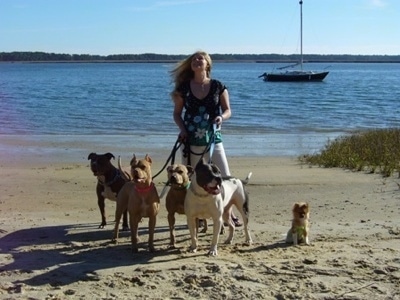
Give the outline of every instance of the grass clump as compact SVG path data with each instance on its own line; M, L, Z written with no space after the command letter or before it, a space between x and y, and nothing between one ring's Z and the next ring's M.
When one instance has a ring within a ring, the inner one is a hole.
M329 168L334 167L338 167L356 171L366 171L372 173L379 173L386 177L392 176L394 172L399 172L400 178L400 129L393 128L389 129L379 129L356 133L348 136L343 136L328 142L324 149L319 153L311 155L303 155L298 158L303 163L321 166Z

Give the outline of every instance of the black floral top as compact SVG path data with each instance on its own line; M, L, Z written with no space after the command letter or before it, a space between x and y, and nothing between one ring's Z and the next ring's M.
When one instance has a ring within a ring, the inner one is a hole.
M212 79L210 82L210 89L208 94L205 98L201 99L196 98L193 94L190 87L190 81L185 82L178 87L177 91L181 94L184 101L185 112L183 120L187 131L190 145L199 146L207 146L212 136L213 130L213 121L217 116L221 114L220 96L226 88L220 81ZM215 135L215 143L219 143L222 142L221 132L218 130Z

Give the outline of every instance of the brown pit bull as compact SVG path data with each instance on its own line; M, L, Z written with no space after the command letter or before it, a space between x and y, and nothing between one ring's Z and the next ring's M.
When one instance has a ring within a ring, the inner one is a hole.
M152 161L149 155L146 155L144 159L138 160L134 154L130 164L131 166L131 173L133 180L125 184L120 191L117 197L116 216L116 222L114 230L113 242L116 243L119 235L119 223L123 212L127 209L129 213L131 234L132 250L133 254L138 252L138 226L141 219L145 217L149 218L148 229L149 234L148 247L150 252L154 252L154 234L156 223L156 217L159 211L160 205L160 199L156 188L152 180L152 176L151 167Z
M123 186L127 182L126 175L121 173L116 167L111 164L111 159L116 157L111 153L100 154L92 153L88 154L88 160L90 160L90 168L93 173L93 175L97 177L97 182L96 191L98 202L98 206L100 210L101 216L101 223L98 228L103 228L106 226L105 205L105 198L116 202L117 196ZM124 213L122 230L128 230L127 212L125 211Z

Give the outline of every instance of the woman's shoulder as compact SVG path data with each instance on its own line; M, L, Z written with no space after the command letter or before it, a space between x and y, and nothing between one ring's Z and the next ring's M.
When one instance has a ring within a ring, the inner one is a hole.
M224 85L223 84L220 80L212 78L210 79L212 83L220 85Z
M219 90L222 92L226 89L228 88L219 80L217 79L211 79L212 85L213 85Z
M178 91L182 92L186 92L190 87L190 81L185 81L180 84L179 85L177 88Z

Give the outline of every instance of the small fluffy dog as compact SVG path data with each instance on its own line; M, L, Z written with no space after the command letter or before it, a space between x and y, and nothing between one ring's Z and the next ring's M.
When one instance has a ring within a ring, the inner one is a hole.
M293 245L297 245L301 243L306 243L304 244L309 245L309 225L310 205L305 202L298 202L293 205L292 212L293 216L291 229L287 232L286 243L293 243Z

